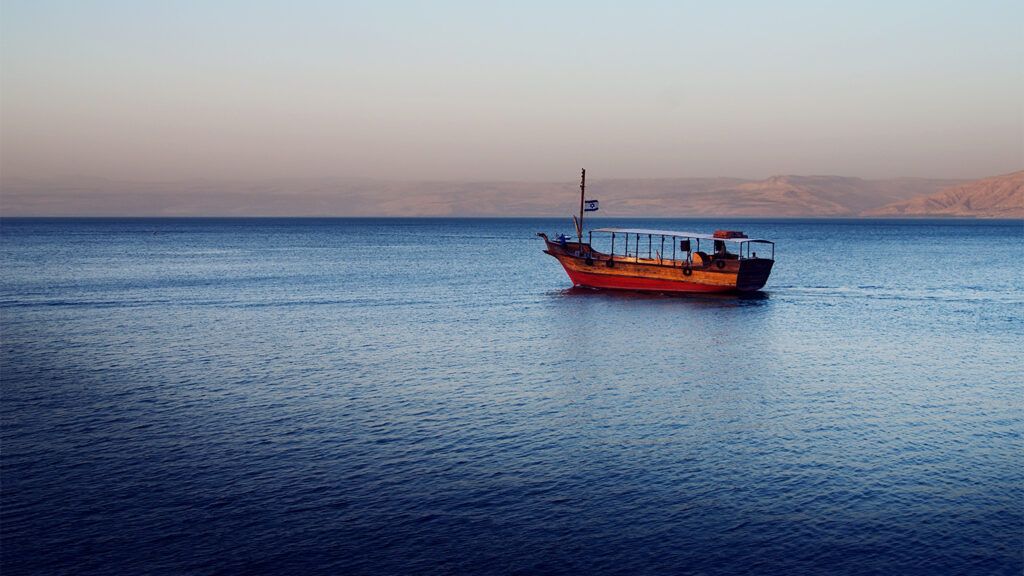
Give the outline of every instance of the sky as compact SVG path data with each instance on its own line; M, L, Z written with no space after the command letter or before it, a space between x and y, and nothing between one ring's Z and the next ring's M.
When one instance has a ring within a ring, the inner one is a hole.
M87 177L145 181L341 177L411 180L572 181L581 167L607 178L727 176L759 179L776 174L834 174L875 178L909 176L970 179L1024 169L1024 1L927 1L625 2L345 2L2 0L0 7L0 176L31 179Z

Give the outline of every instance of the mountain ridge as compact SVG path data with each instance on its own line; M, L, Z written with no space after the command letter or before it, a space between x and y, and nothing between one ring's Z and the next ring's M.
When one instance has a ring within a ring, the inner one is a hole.
M0 181L0 214L7 216L480 216L555 216L573 214L578 204L578 183L571 181L554 183L494 181L488 182L396 181L349 178L283 178L259 181L196 179L173 182L128 182L95 178L32 180L6 177ZM941 193L976 181L948 179L913 178L865 179L847 176L787 174L758 180L726 177L634 179L597 179L588 181L588 196L601 200L601 216L620 217L854 217L870 215L901 215L879 212L886 207Z
M1024 170L1007 174L985 178L952 186L930 195L920 196L904 201L894 203L866 212L866 216L940 216L963 217L1008 218L1024 218Z

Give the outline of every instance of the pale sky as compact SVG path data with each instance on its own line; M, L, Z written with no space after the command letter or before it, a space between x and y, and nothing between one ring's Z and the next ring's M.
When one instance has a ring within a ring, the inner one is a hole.
M1004 173L1024 168L1024 1L698 2L423 2L88 1L2 0L0 16L0 175L32 178L82 176L137 180L205 178L360 177L418 180L573 180L582 165L606 178L725 176L757 178L778 174L835 174L875 178L902 176L970 178Z

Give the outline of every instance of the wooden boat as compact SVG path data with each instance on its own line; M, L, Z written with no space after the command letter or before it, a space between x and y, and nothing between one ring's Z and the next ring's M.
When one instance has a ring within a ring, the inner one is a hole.
M544 232L537 233L547 244L544 252L556 258L562 265L574 285L582 287L672 293L750 292L759 290L766 284L774 262L774 241L749 238L737 231L718 230L711 234L664 230L624 228L601 228L588 232L588 241L583 243L583 225L585 186L585 169L581 181L581 206L579 219L574 218L577 235L575 242L562 235L552 241ZM606 253L593 248L593 233L606 235L609 247ZM770 250L771 257L757 256L757 247L764 253ZM701 241L710 253L702 250ZM616 253L616 243L621 252Z

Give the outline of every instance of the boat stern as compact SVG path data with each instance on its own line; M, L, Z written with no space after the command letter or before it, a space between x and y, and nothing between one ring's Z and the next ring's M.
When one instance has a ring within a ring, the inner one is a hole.
M775 260L762 258L741 259L736 281L736 290L743 292L750 292L759 290L766 284L773 266Z

